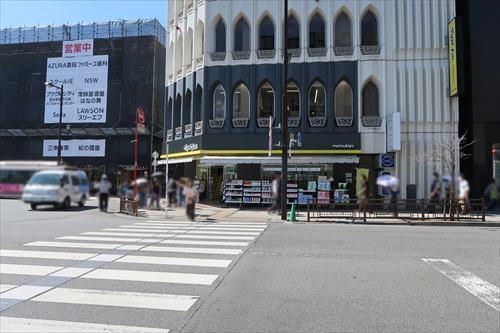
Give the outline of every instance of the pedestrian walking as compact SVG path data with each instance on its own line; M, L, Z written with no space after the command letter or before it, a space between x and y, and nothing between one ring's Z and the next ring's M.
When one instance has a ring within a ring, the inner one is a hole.
M184 196L185 179L180 179L177 183L177 189L176 187L177 193L177 201L178 207L184 207L185 195Z
M499 189L496 183L496 181L494 177L491 182L486 188L484 192L484 200L486 205L486 209L489 210L495 210L497 206L499 198Z
M430 196L432 209L435 211L441 197L441 183L438 172L434 172L430 190L431 190Z
M390 208L393 213L393 216L396 217L398 216L398 209L397 204L398 200L399 190L397 186L395 186L389 188L390 196Z
M198 194L197 190L193 187L193 183L192 180L187 180L189 181L186 181L183 188L183 192L185 200L186 210L186 215L190 221L194 221L195 219L195 205L197 201L198 203Z
M469 198L470 188L469 183L465 178L465 176L462 172L459 178L459 204L460 210L462 214L466 212L468 204Z
M281 176L277 176L272 182L271 185L271 189L272 197L273 201L271 206L267 209L268 213L275 212L277 211L279 213L281 209L280 210L281 189Z
M362 175L361 178L361 187L357 194L357 195L359 199L359 203L360 213L362 212L364 221L366 222L366 213L368 209L369 201L369 187L368 180L366 176L367 175Z
M153 184L151 190L151 197L149 207L149 209L154 209L159 210L160 208L160 190L161 192L160 184L158 179L153 179Z
M107 212L109 197L110 190L112 186L108 179L107 175L103 174L100 181L99 186L99 207L100 211L105 212Z
M168 181L167 186L168 206L170 207L174 204L176 196L177 188L177 182L172 178L171 177Z

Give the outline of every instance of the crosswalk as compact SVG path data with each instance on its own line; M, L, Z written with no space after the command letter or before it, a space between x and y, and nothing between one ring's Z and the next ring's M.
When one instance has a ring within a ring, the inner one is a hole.
M3 332L65 332L69 331L90 332L167 332L172 328L168 322L127 319L128 314L144 309L161 312L160 318L176 318L186 315L203 295L207 295L215 284L245 250L268 226L264 223L199 222L195 223L150 220L71 235L62 235L49 240L40 240L27 243L17 249L0 249L0 324ZM89 313L88 318L83 315L95 307L117 314L100 321ZM64 315L72 312L77 313L76 319ZM22 309L21 316L14 309ZM41 308L37 304L48 305Z

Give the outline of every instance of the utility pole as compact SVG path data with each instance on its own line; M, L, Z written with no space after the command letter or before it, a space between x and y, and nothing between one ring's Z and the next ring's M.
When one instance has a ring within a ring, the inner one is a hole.
M288 0L284 0L284 21L283 44L283 69L282 102L281 118L282 130L282 150L281 154L282 160L281 183L281 219L286 221L287 215L287 186L288 174L287 170L288 158L288 112L287 89L288 65L289 58L288 53Z
M44 83L46 87L50 87L58 89L60 93L59 115L58 130L58 136L57 157L57 165L61 165L61 134L62 136L61 129L62 124L63 108L63 102L64 86L62 83L60 87L56 85L55 85L51 82L46 82Z

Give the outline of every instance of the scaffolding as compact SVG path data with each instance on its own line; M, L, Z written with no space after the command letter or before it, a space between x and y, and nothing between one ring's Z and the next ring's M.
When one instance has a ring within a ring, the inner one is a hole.
M103 39L127 37L140 36L154 36L162 45L166 46L166 30L157 19L143 19L139 20L127 20L111 21L104 23L97 23L69 25L55 26L43 26L25 27L0 29L0 45L12 44L75 40L84 39Z

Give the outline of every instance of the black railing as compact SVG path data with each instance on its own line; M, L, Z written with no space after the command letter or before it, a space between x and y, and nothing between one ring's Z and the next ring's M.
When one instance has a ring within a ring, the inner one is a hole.
M464 220L478 220L485 221L485 207L482 199L472 199L465 202L460 200L433 200L421 199L417 200L413 199L399 200L392 202L385 199L371 199L364 203L352 198L351 200L339 202L320 200L313 200L308 202L307 207L307 221L314 219L336 218L345 219L359 219L363 220L370 219L387 219L422 220L457 221Z

